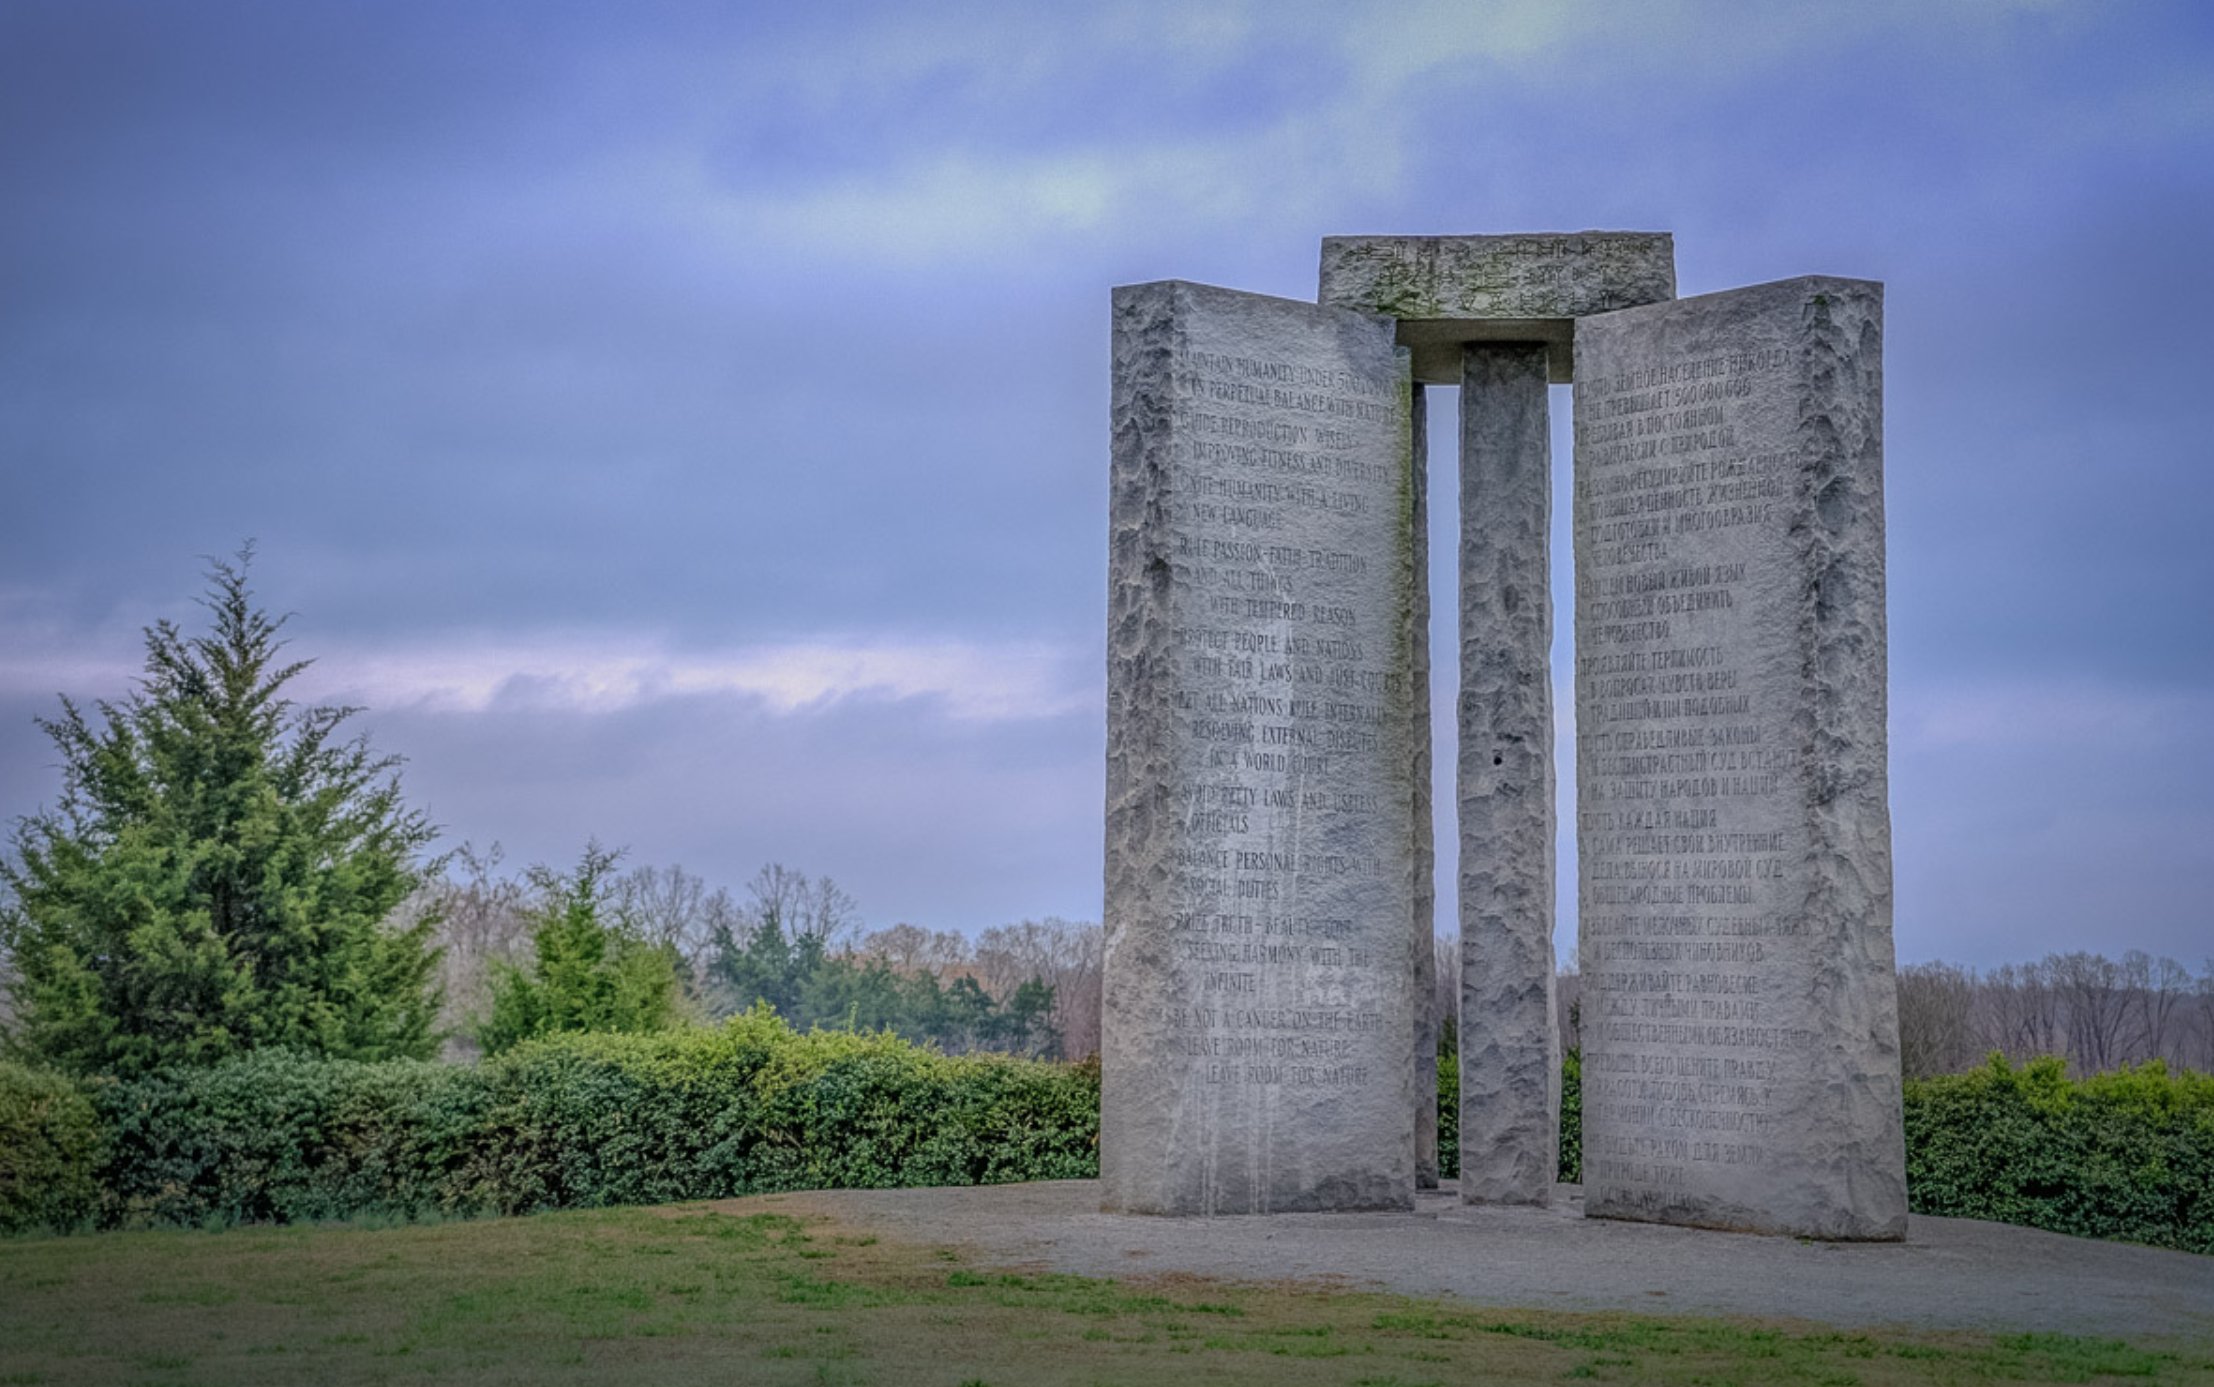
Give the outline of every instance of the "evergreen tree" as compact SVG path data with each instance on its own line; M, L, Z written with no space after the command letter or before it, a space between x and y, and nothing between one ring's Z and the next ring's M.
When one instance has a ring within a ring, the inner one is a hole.
M540 901L534 909L533 962L528 971L509 965L495 965L490 1014L477 1033L487 1052L496 1054L530 1037L561 1031L643 1032L667 1028L675 1022L680 981L676 949L646 940L612 905L618 854L589 843L576 869L567 875L536 866L529 875Z
M63 758L64 788L58 808L19 819L0 863L0 944L14 960L12 1049L26 1059L76 1071L133 1074L168 1063L201 1063L266 1045L352 1058L426 1057L435 1046L435 915L390 928L386 917L422 878L421 854L436 830L401 801L396 758L374 755L364 737L342 740L338 729L356 708L294 706L282 692L309 662L280 663L282 621L257 608L247 581L250 547L233 563L212 561L203 602L213 620L209 634L188 637L166 620L146 630L145 674L122 703L94 702L92 718L65 696L59 718L38 721Z
M965 974L958 977L943 991L943 1005L940 1017L940 1033L936 1038L946 1050L956 1053L991 1048L995 1037L997 1015L995 1003L975 977Z
M797 1015L800 978L792 945L773 914L748 925L743 922L719 926L713 939L707 972L711 984L730 1010L743 1012L763 1002L788 1019Z
M903 981L884 961L829 958L820 962L802 982L795 1024L870 1032L890 1030L914 1040L925 1038L914 1026Z
M990 1050L1043 1056L1057 1054L1060 1042L1054 1026L1055 987L1036 977L995 999L975 975L961 972L945 984L928 968L899 968L883 956L831 950L830 941L854 925L851 899L827 877L812 880L774 864L758 874L751 888L754 900L742 918L721 920L711 929L701 965L709 990L724 1013L766 1005L798 1029L888 1030L911 1040L932 1043L953 1054Z
M902 1033L911 1039L931 1041L945 1048L949 1022L949 1016L946 991L934 973L924 970L908 975L903 988L906 1022Z
M1052 1015L1055 999L1055 988L1040 979L1033 978L1019 985L1001 1004L995 1048L1010 1053L1058 1059L1058 1038L1053 1030Z

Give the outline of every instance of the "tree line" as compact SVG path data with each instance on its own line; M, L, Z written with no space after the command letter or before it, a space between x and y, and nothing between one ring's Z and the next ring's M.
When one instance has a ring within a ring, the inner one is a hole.
M976 938L902 923L868 932L853 897L831 878L766 864L736 894L676 865L621 868L618 855L593 844L571 870L504 871L501 850L461 847L440 874L423 883L395 912L395 923L435 918L445 1055L460 1060L534 1033L534 969L549 958L552 974L580 971L579 950L594 947L577 922L587 919L611 944L598 956L611 1012L560 1029L649 1029L686 1020L713 1021L765 1004L796 1026L892 1032L955 1053L983 1050L1050 1058L1080 1058L1098 1049L1099 927L1055 918L987 928ZM619 979L643 970L667 1005L652 1018L625 1013Z
M2037 961L1982 969L1942 962L1907 965L1898 970L1898 1011L1903 1076L1912 1079L1971 1072L1997 1053L2018 1064L2046 1056L2059 1057L2080 1078L2158 1059L2171 1069L2214 1073L2214 957L2195 973L2174 959L2131 949L2118 959L2087 951L2054 952ZM1441 1054L1451 1051L1458 1002L1460 955L1459 941L1442 935L1435 940L1433 1015L1439 1019ZM1564 1052L1581 1050L1582 978L1573 964L1556 971L1555 1025Z
M651 1031L769 1005L796 1025L888 1030L949 1049L1079 1057L1097 1048L1098 927L1053 920L987 929L976 941L901 924L864 935L855 901L833 881L770 864L736 898L677 867L622 869L620 853L589 842L574 865L504 872L498 848L431 855L438 830L402 796L398 761L343 730L358 708L296 705L286 690L309 663L286 658L283 619L259 607L248 580L252 548L207 566L207 631L191 635L166 620L146 629L143 673L125 697L82 705L64 695L58 715L39 722L61 758L60 801L15 822L0 856L0 1047L22 1059L74 1072L125 1075L278 1048L337 1058L386 1059L500 1050L549 1031Z
M2061 1056L2078 1076L2157 1059L2171 1067L2214 1072L2214 958L2195 974L2176 960L2131 949L2117 959L2088 951L2052 952L2040 960L1983 970L1942 962L1911 965L1899 970L1899 1009L1903 1069L1909 1078L1968 1071L1994 1052L2019 1060L2048 1055Z
M209 564L204 635L161 622L145 631L145 670L128 696L84 706L64 696L58 716L39 722L62 759L60 802L16 822L0 859L0 1045L19 1057L77 1072L129 1074L275 1047L340 1058L379 1059L496 1051L551 1030L654 1030L767 1005L797 1026L885 1030L947 1048L1077 1058L1098 1052L1103 938L1097 925L1049 919L986 929L976 938L903 924L865 932L855 900L831 879L768 864L736 895L676 866L622 867L621 854L590 842L573 866L506 871L498 848L428 855L438 830L402 797L397 761L342 730L357 708L295 706L284 691L308 664L284 658L283 621L258 607L248 582L251 551ZM1899 971L1902 1064L1908 1078L1968 1070L1996 1051L2016 1060L2057 1054L2083 1075L2155 1058L2177 1067L2214 1071L2214 959L2195 975L2171 958L2074 951L1984 971L1938 962ZM1458 998L1458 945L1438 939L1433 1007L1447 1048ZM1580 980L1571 968L1558 976L1556 1021L1566 1051L1580 1048Z

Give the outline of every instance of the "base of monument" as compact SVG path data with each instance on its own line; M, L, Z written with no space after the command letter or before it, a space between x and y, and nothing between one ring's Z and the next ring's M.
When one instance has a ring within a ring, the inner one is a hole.
M2214 1280L2205 1257L1969 1220L1913 1217L1904 1242L1851 1243L1721 1234L1700 1229L1584 1217L1584 1189L1562 1184L1548 1208L1464 1206L1453 1180L1399 1212L1277 1214L1235 1218L1142 1218L1098 1212L1103 1191L1096 1180L975 1187L807 1192L722 1202L717 1209L820 1217L889 1240L965 1248L981 1262L1112 1278L1190 1274L1237 1280L1313 1280L1493 1306L1783 1317L1834 1325L2203 1338L2214 1323Z
M1361 1192L1323 1188L1270 1196L1266 1208L1244 1203L1219 1203L1211 1207L1198 1203L1167 1203L1117 1197L1103 1186L1098 1211L1103 1214L1153 1218L1264 1218L1273 1216L1351 1213L1409 1213L1413 1208L1418 1187L1384 1192Z
M1731 1210L1711 1202L1677 1209L1662 1205L1649 1208L1600 1204L1579 1196L1586 1217L1620 1222L1645 1223L1743 1235L1806 1238L1835 1243L1897 1243L1906 1237L1905 1218L1880 1221L1837 1215L1814 1219L1799 1225L1780 1223L1766 1211L1754 1209Z

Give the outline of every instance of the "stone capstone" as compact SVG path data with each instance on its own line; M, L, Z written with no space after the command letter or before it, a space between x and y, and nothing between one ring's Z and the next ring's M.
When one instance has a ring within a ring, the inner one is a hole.
M1586 231L1466 236L1362 236L1325 238L1322 244L1319 302L1397 319L1397 341L1411 349L1415 379L1428 383L1459 384L1461 346L1478 341L1538 341L1549 346L1549 380L1561 384L1572 380L1574 319L1675 298L1673 242L1671 233Z

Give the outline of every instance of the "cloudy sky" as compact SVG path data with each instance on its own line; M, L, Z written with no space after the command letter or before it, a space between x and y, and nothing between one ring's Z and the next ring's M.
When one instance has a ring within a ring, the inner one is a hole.
M2180 2L1591 3L958 5L10 2L0 8L0 819L53 802L59 778L34 722L56 699L126 693L149 621L193 621L203 559L257 540L256 584L314 665L308 693L369 705L361 723L452 841L503 842L514 860L570 861L589 835L735 886L769 860L840 879L871 923L971 929L1047 913L1096 920L1100 907L1108 288L1170 276L1310 298L1323 234L1672 229L1685 294L1817 271L1887 280L1894 780L1900 956L1994 963L2067 947L2214 954L2214 335L2214 7Z

